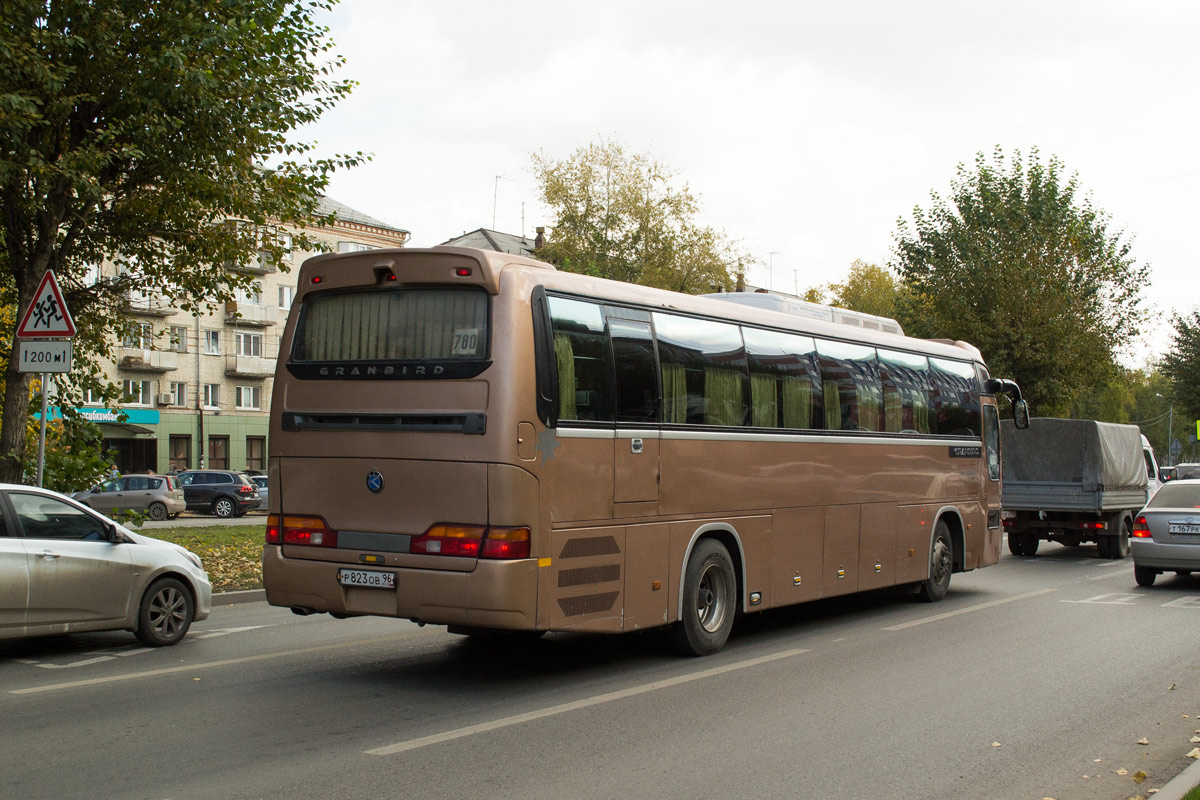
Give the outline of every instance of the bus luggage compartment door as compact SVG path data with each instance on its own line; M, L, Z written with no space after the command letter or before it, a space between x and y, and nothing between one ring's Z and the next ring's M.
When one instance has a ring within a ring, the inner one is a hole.
M614 503L654 502L658 501L659 473L659 439L656 431L638 431L620 430L616 433L614 468Z

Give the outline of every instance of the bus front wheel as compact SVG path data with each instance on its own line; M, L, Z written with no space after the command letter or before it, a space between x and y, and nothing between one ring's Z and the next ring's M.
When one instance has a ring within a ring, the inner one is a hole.
M935 527L932 547L930 553L929 575L920 585L918 594L921 599L927 602L936 602L944 598L948 590L953 569L953 551L949 528L945 521L939 521Z
M719 651L726 641L731 631L736 610L737 584L732 560L724 546L714 539L703 539L697 543L690 556L684 578L682 593L683 602L682 618L669 629L668 638L672 648L680 654L696 656L708 655Z

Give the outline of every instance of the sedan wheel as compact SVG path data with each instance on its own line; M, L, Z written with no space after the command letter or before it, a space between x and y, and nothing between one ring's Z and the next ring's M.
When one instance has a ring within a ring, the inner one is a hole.
M176 644L187 633L194 616L193 600L189 591L178 578L161 578L150 586L143 597L139 611L137 637L148 646L158 647Z
M214 501L213 506L213 512L217 517L224 518L228 518L233 516L235 512L235 506L233 500L227 497L221 497Z
M157 502L150 505L148 509L148 514L151 520L160 521L167 519L168 513L166 506L162 503Z

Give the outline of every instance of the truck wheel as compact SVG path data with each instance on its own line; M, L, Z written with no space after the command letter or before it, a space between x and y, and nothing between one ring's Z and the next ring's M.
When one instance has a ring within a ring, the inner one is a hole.
M1039 540L1032 532L1016 531L1010 531L1008 535L1009 550L1013 555L1026 556L1032 556L1036 554L1039 546Z
M1127 518L1123 518L1120 522L1120 533L1098 537L1097 542L1097 547L1100 557L1117 560L1125 558L1130 553L1130 526Z
M702 539L696 545L689 559L682 588L683 605L682 618L669 629L668 638L672 648L681 654L700 656L715 653L723 646L731 631L737 604L737 583L731 558L723 545L714 539Z
M943 519L937 523L934 532L934 539L930 554L929 573L927 579L920 584L918 595L925 602L935 602L943 599L948 590L953 569L953 550L948 526Z

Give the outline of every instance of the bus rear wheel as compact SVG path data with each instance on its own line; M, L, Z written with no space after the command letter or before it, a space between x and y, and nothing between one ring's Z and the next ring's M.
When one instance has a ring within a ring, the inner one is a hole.
M944 598L948 590L953 570L953 547L948 526L943 519L935 527L932 547L930 553L929 573L927 579L920 584L918 594L921 600L928 602L936 602Z
M737 583L732 560L724 546L714 539L701 539L691 553L685 573L682 591L683 603L682 618L668 630L668 640L675 651L684 655L699 656L712 654L720 650L730 634L736 610Z

